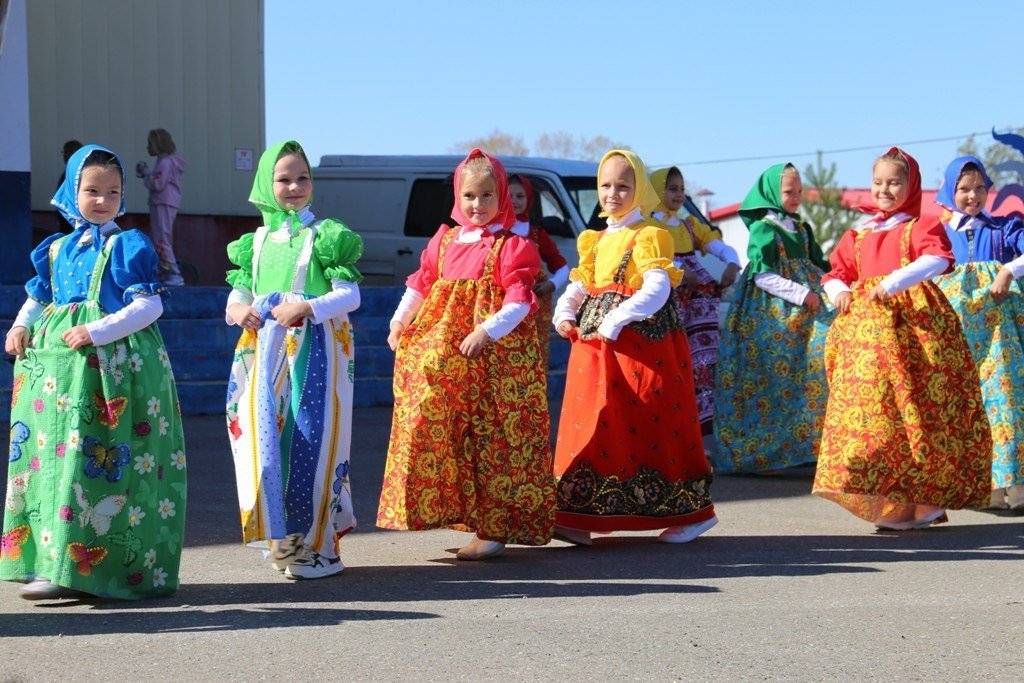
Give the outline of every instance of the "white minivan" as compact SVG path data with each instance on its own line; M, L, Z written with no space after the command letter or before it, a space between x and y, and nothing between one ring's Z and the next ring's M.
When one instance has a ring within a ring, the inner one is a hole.
M324 155L315 169L314 209L318 215L337 217L359 233L364 241L364 254L358 263L367 285L401 285L409 274L416 270L420 253L442 222L451 224L450 214L453 204L452 174L463 157L454 155L409 156ZM603 228L606 224L598 216L596 182L597 163L559 159L505 156L500 159L510 174L520 174L530 179L536 192L530 221L546 229L571 265L577 261L576 236L588 227Z

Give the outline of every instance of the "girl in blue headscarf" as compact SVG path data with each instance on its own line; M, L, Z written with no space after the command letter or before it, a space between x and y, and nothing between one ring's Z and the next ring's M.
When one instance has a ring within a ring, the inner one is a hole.
M1024 402L1024 291L1015 280L1024 274L1024 226L1019 218L994 217L985 210L991 181L981 161L974 156L962 156L953 160L948 167L935 201L945 209L942 219L951 242L956 265L952 273L938 277L936 281L959 316L978 371L986 411L992 431L993 451L991 509L1024 509L1024 421L1020 417Z
M162 312L156 253L149 239L137 230L121 231L114 219L124 213L124 170L116 155L98 145L86 145L68 159L64 181L51 202L75 229L70 235L56 234L43 241L30 255L37 274L26 285L28 297L6 338L6 352L17 356L11 405L10 460L0 553L0 579L25 583L20 595L27 599L77 598L86 595L128 599L172 593L177 587L186 498L185 456L179 405L167 353L155 322Z

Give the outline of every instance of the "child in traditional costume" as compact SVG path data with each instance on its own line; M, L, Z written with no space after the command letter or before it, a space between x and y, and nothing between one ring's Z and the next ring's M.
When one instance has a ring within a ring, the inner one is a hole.
M709 453L713 451L713 439L706 438L713 435L715 370L718 359L719 335L719 307L722 290L734 284L740 268L736 251L721 241L721 235L704 222L688 212L684 206L686 198L684 179L680 170L673 166L653 172L650 179L661 200L651 217L672 235L674 247L673 265L684 272L683 280L673 293L681 323L686 333L693 362L693 369L699 419L706 449ZM697 251L714 256L726 265L719 282L703 266Z
M956 263L953 273L938 277L936 281L958 315L979 374L982 393L993 441L990 509L1024 509L1024 338L1024 295L1016 280L1024 274L1024 226L1019 218L994 217L984 210L991 182L981 161L971 155L956 158L948 167L936 202L946 209L942 218Z
M361 304L356 263L362 252L362 238L335 219L316 219L310 208L313 181L308 161L299 143L291 140L268 148L261 156L249 200L262 212L263 226L228 245L228 257L238 268L229 272L227 280L233 287L227 303L226 321L244 328L237 346L228 385L227 423L234 460L244 543L269 541L271 565L291 579L315 579L337 574L344 569L337 550L340 538L355 526L349 478L354 362L353 330L347 315Z
M822 302L821 278L828 266L810 228L797 214L803 191L798 170L791 164L776 164L763 173L740 205L740 216L749 229L748 267L732 295L721 341L716 379L716 407L715 431L720 446L713 459L716 472L765 472L815 461L827 397L823 358L825 337L833 314Z
M498 160L475 148L456 168L454 176L455 203L452 214L456 227L441 226L421 255L420 268L407 279L407 289L391 321L390 346L396 351L393 422L377 523L382 528L418 530L447 527L476 534L456 555L461 560L479 560L503 553L506 544L545 545L552 537L555 488L551 468L546 378L535 325L536 297L533 290L541 266L535 243L509 231L515 222L505 170Z
M547 268L550 276L541 270L534 291L538 301L537 320L536 324L542 357L542 366L548 369L549 361L551 327L547 322L551 319L553 294L564 286L568 281L569 269L567 262L546 230L530 223L530 211L534 204L535 194L532 184L526 176L512 175L509 179L509 188L513 209L516 215L516 222L510 230L514 234L531 239L537 245L540 256Z
M717 523L710 495L711 469L705 456L697 414L690 351L670 293L683 279L683 272L672 265L672 236L647 218L660 201L641 160L632 151L612 150L601 160L598 171L598 196L609 226L603 231L587 230L578 237L579 265L570 275L571 282L556 305L553 321L559 334L573 341L554 461L558 485L557 536L573 543L590 544L592 532L665 529L658 539L676 544L691 541Z
M27 599L71 598L86 595L128 599L170 594L177 588L186 504L186 464L179 403L169 361L156 321L162 313L157 255L151 242L138 230L121 231L114 219L124 213L124 168L114 154L98 145L86 145L69 157L63 182L51 202L74 229L71 234L53 234L33 250L31 258L37 274L25 286L29 296L6 338L6 351L17 355L11 406L10 458L0 560L0 579L28 582L20 594Z
M989 502L992 442L974 363L954 310L931 278L951 270L953 260L948 236L937 220L920 219L921 187L917 161L895 146L874 163L871 193L874 203L858 208L872 214L843 236L830 257L832 268L823 280L826 292L839 311L827 337L826 354L829 395L813 492L843 506L853 514L886 529L922 528L947 520L945 509L983 506Z

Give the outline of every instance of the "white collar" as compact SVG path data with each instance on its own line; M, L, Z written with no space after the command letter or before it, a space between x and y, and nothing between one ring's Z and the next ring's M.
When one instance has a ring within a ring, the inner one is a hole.
M101 237L105 237L119 228L119 226L113 221L108 221L108 222L100 226L99 230ZM91 243L93 238L92 231L93 230L89 229L84 231L83 235L78 242L79 245L86 245Z
M610 215L607 220L608 228L622 229L642 220L643 216L639 205L618 219Z
M670 226L675 227L682 224L682 219L679 214L671 214L667 212L658 211L653 213L652 212L652 217L656 220Z
M858 229L867 229L873 231L886 231L911 219L910 215L906 213L900 212L882 221L880 214L865 217L858 221L854 227Z
M530 231L530 225L528 221L517 221L509 230L514 234L523 237L529 237Z
M503 226L500 224L492 224L485 227L478 226L460 226L460 231L456 239L457 242L465 244L478 242L482 239L485 228L489 234L493 234L501 230Z
M953 211L949 224L956 231L965 231L969 229L978 229L991 223L991 217L984 209L978 216L969 216L963 212L957 211Z
M792 217L788 216L772 211L766 211L765 219L773 223L787 231L793 233L797 232L797 227Z

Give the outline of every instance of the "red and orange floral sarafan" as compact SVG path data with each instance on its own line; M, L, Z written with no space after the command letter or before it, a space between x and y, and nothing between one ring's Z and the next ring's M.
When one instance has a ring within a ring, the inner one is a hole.
M867 294L883 278L873 277L855 282L849 312L836 317L827 335L825 358L829 395L813 492L835 502L865 520L913 518L918 505L950 509L982 507L989 499L992 444L975 368L957 316L936 284L927 280L883 302L869 301ZM901 230L901 263L908 265L913 220ZM869 231L860 231L854 246L858 273L862 240Z
M443 527L472 532L484 540L542 546L552 537L554 518L554 484L549 439L550 424L545 373L541 361L534 315L528 317L509 334L490 344L474 359L460 354L459 344L478 324L501 308L504 292L494 277L494 264L507 237L500 233L494 240L480 279L447 279L443 273L434 281L414 323L403 334L396 354L393 421L377 525L386 529L420 530ZM439 272L457 228L445 231L437 263Z
M687 341L671 297L653 317L626 325L615 342L604 342L596 333L605 315L636 291L624 284L635 240L646 236L631 229L605 240L608 249L622 248L621 239L626 239L621 262L610 286L596 287L586 281L589 291L577 314L578 327L573 336L555 456L555 473L558 478L558 525L595 532L658 529L704 521L715 515L710 496L711 470L704 452L696 405L692 364Z

